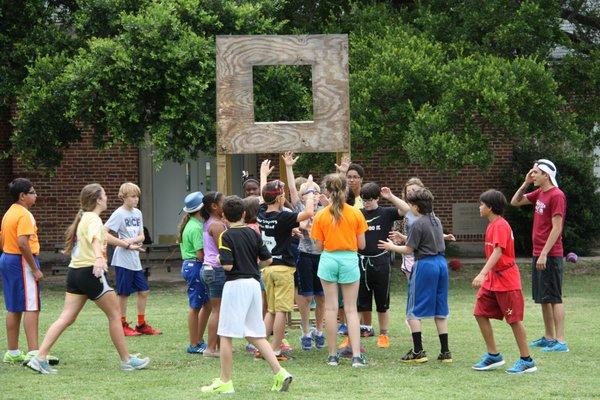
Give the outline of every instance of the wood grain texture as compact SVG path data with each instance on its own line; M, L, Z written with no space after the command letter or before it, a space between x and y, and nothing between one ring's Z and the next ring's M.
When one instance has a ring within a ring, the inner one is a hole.
M291 150L298 152L350 152L349 106L348 35L300 35L294 36L252 35L248 36L216 36L217 54L217 153L238 154L280 152ZM313 121L254 122L253 83L252 68L256 65L312 65Z

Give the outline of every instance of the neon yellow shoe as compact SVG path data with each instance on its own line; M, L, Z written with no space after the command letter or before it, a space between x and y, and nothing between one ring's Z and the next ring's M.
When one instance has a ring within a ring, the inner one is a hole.
M6 363L21 363L25 360L25 356L19 349L19 353L17 356L13 356L8 352L10 351L6 351L3 358L3 362Z
M285 392L288 390L291 383L293 379L293 377L288 371L283 368L281 368L278 373L274 375L274 383L270 391Z
M231 394L235 393L232 380L226 382L222 382L220 378L215 378L211 385L201 387L201 393L216 393Z

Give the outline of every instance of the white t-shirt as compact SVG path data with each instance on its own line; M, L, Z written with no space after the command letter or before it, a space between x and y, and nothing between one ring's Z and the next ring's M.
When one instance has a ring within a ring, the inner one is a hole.
M119 239L134 238L143 233L143 220L141 211L135 207L130 211L123 206L116 209L105 224L105 227L112 231L116 232ZM117 266L131 270L137 271L142 269L139 252L135 250L131 250L121 247L116 247L111 262L111 266Z

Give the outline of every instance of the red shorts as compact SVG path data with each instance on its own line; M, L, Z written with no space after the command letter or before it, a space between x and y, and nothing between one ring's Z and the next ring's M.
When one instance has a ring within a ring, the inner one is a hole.
M474 309L474 316L477 316L502 320L504 318L509 325L523 320L524 312L524 300L522 290L518 290L498 292L485 289L483 287L479 289Z

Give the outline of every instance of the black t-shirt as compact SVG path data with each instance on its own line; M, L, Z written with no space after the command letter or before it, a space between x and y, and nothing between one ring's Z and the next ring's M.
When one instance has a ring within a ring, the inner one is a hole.
M380 206L372 210L361 209L368 225L368 229L365 233L366 245L364 249L359 251L360 254L365 255L376 255L382 253L383 250L377 248L379 240L387 240L389 232L391 231L394 221L399 220L401 217L395 207L382 207Z
M219 239L219 253L221 265L234 265L230 271L225 271L226 281L230 281L243 278L253 278L260 281L260 274L257 259L265 260L269 259L271 255L262 240L259 234L249 227L243 226L228 228L223 232Z
M442 225L439 219L433 214L427 214L419 217L415 220L409 231L406 245L414 249L414 254L416 259L421 259L427 256L442 254L443 255L445 251L445 245Z
M299 213L290 211L270 212L265 212L268 206L262 203L257 216L257 221L262 233L262 239L265 244L273 256L273 265L282 265L295 266L295 258L291 249L292 243L292 230L300 225L297 221Z

